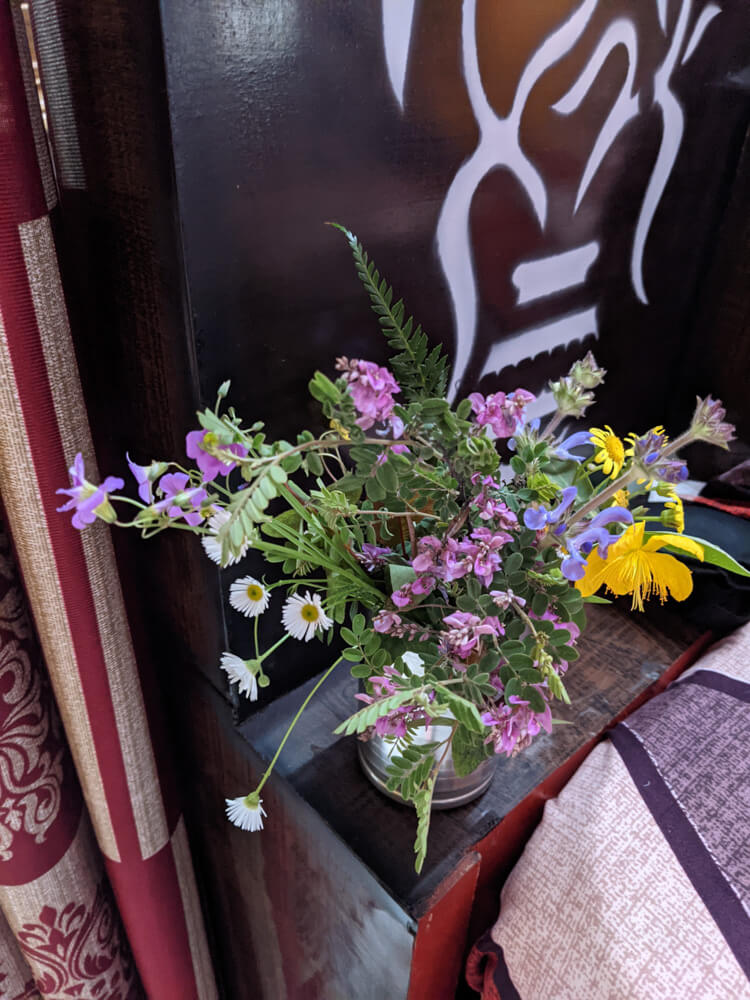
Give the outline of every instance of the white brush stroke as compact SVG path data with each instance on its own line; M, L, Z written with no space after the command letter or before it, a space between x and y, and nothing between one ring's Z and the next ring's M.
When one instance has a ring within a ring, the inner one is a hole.
M387 68L392 89L402 111L404 106L404 92L408 59L416 0L382 0L383 35Z
M639 108L638 96L634 91L634 82L638 53L638 41L635 27L630 20L620 17L607 28L596 49L573 86L552 108L561 114L570 114L578 108L590 90L609 55L621 44L628 54L628 67L625 81L598 135L585 167L578 189L574 208L576 212L591 182L606 154L626 124L637 115Z
M524 361L533 359L537 354L550 352L556 348L567 347L589 335L598 336L597 308L594 306L513 334L493 346L487 358L480 377L490 373L496 373L509 366L515 366Z
M482 84L476 39L476 0L464 0L462 16L462 49L464 73L469 98L480 134L476 149L458 170L447 193L438 222L436 239L437 251L450 292L455 322L455 358L448 396L453 399L467 366L475 343L478 299L469 229L470 204L481 180L495 167L503 166L512 171L526 191L541 228L546 224L547 192L541 176L521 148L519 134L521 118L532 89L544 73L570 51L583 34L599 0L585 0L562 25L549 36L531 57L520 78L511 110L506 118L500 118L491 107Z
M701 12L688 42L681 60L681 64L685 64L692 54L697 46L710 22L721 12L721 8L717 4L709 3Z
M517 301L519 305L550 295L563 289L573 287L584 283L588 275L588 271L598 256L600 243L593 241L581 246L546 257L520 263L513 272L512 281L518 291Z

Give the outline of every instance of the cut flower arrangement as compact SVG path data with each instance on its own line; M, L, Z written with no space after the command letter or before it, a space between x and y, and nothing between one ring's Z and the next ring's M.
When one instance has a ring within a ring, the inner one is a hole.
M361 359L337 358L335 380L318 371L309 384L328 425L320 436L304 429L294 442L267 439L260 421L248 424L224 402L230 383L220 386L216 407L198 413L199 428L187 434L186 451L194 466L158 460L142 467L127 457L140 499L120 494L124 480L110 476L99 487L87 481L80 455L75 459L65 505L78 529L96 520L139 529L145 538L170 527L197 533L209 558L224 568L239 563L251 548L279 567L272 580L244 575L230 585L229 603L252 622L254 653L248 660L226 651L220 666L251 701L270 683L267 660L285 641L340 641L345 647L312 687L255 790L227 801L227 816L246 831L263 828L262 789L297 719L331 672L344 662L363 683L358 708L335 732L391 742L388 789L414 804L417 812L416 867L420 871L426 852L431 803L437 770L450 749L456 774L468 774L493 754L515 755L553 725L552 704L569 701L564 680L585 623L584 605L602 588L616 595L630 594L634 610L650 595L683 600L692 590L691 572L679 556L709 561L746 574L726 552L684 534L683 507L674 487L688 475L679 450L697 440L727 447L733 433L719 400L699 400L690 427L672 441L660 426L622 439L608 426L564 434L565 422L582 418L605 374L590 353L550 386L558 408L544 426L526 416L534 395L524 390L471 395L452 407L446 399L447 359L397 303L354 234L342 228L383 332L395 353L388 368ZM263 651L258 642L259 616L280 613L285 633ZM638 500L653 489L665 500L661 514L651 514ZM446 740L424 742L425 728L448 726ZM119 503L134 513L127 521L114 508Z

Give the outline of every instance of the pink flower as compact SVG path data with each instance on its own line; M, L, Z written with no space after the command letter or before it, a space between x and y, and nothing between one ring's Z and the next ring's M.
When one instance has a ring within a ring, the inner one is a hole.
M107 477L99 487L86 480L82 455L79 451L69 471L71 482L71 489L57 489L58 494L67 495L70 499L59 508L57 512L75 511L71 522L76 529L81 530L87 525L93 523L97 516L102 516L104 520L113 521L117 519L108 499L108 492L124 487L124 481L117 477Z
M548 703L542 713L534 713L531 709L529 703L515 695L511 695L509 699L510 705L499 703L482 715L482 720L491 730L485 742L493 742L496 753L505 753L508 757L514 756L531 743L534 737L543 729L549 733L552 728L551 710ZM533 686L545 697L546 689L538 685Z
M337 363L337 368L344 371L348 384L348 390L360 415L355 421L360 428L367 430L376 423L391 422L395 402L392 395L400 392L400 387L389 370L372 362L357 360L348 361L342 358ZM393 417L393 432L396 437L400 437L403 432L403 423L399 418Z
M406 584L392 593L391 598L396 606L400 608L406 607L413 602L410 584Z
M383 609L376 614L373 620L373 628L376 632L383 633L387 633L397 626L401 625L401 617L396 613Z
M183 518L189 525L194 526L200 523L204 519L199 509L201 505L207 498L207 492L201 487L189 487L189 476L182 473L175 473L162 476L158 483L157 490L164 498L153 505L154 510L160 513L166 511L170 519L176 519Z
M484 635L498 634L497 629L502 627L496 618L481 619L477 616L467 612L456 611L443 619L443 623L449 626L449 630L441 633L440 646L441 650L462 660L466 660L476 648Z
M469 398L476 423L480 426L489 426L497 438L508 438L519 431L523 424L525 407L535 399L534 395L521 388L512 393L507 395L503 392L497 392L486 397L479 393L471 393Z
M235 462L225 463L203 449L209 432L201 430L189 432L186 437L186 452L189 457L194 459L203 476L204 481L208 482L212 481L219 475L228 475L236 466ZM246 457L248 448L238 443L225 445L217 441L216 435L212 435L208 440L220 446L223 451L227 451L240 457Z
M506 532L493 532L487 527L476 528L471 534L471 538L477 543L477 552L474 558L473 568L476 576L485 586L489 586L495 573L499 568L502 561L498 551L513 538Z

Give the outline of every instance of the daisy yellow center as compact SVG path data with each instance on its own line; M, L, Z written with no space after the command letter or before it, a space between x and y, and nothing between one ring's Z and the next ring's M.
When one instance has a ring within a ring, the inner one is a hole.
M250 584L247 588L246 593L248 598L252 601L256 602L261 600L263 596L263 590L258 584Z
M622 464L624 457L624 450L622 442L616 437L608 437L602 442L603 448L610 459L617 464Z
M311 603L307 603L302 606L300 613L303 619L308 622L315 622L319 619L320 613L316 606Z

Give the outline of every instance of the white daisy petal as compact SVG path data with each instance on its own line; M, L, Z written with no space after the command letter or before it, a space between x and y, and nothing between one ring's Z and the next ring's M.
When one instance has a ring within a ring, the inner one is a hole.
M229 602L234 608L249 618L256 617L265 611L269 602L269 593L260 581L250 576L246 576L235 581L230 588Z
M304 595L296 594L289 596L284 606L282 614L282 622L287 632L293 637L300 640L309 641L318 629L325 631L332 626L332 621L324 612L319 593L311 594L308 590Z
M267 815L262 806L262 800L254 794L232 799L226 799L226 815L232 823L244 830L254 832L263 829L263 817Z
M246 695L252 701L258 700L258 692L257 678L250 669L247 662L238 656L229 652L223 652L219 666L225 671L232 682L238 683L240 693Z
M219 508L211 517L207 523L211 534L203 535L201 540L204 550L210 559L218 565L224 568L238 563L245 555L250 545L250 540L244 539L241 548L237 554L229 553L226 563L221 562L221 546L215 537L219 530L230 518L229 512L223 508Z

